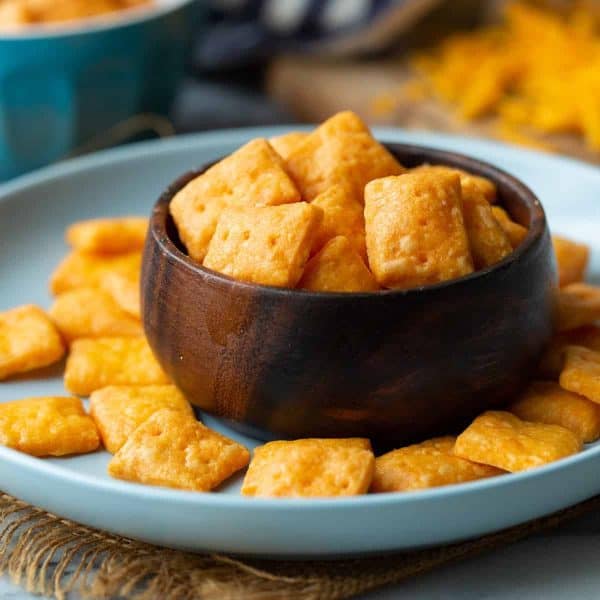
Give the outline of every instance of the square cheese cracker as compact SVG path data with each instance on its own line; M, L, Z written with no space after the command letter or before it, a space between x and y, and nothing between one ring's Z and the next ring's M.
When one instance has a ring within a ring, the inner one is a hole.
M69 342L82 337L103 337L118 336L125 337L142 335L142 327L140 321L122 310L109 294L97 288L79 288L59 295L55 300L49 312L51 317L65 340Z
M591 325L595 322L600 320L600 287L590 285L582 283L573 283L561 288L558 295L558 322L557 326L559 331L567 331L579 328L587 325Z
M596 441L600 436L600 406L580 395L567 391L555 382L549 381L537 381L532 383L519 399L509 407L509 411L524 421L559 425L573 431L584 443Z
M583 396L596 403L600 403L600 352L592 350L588 348L577 346L566 346L564 356L564 365L559 380L560 385L565 389Z
M455 437L448 436L433 439L420 443L394 450L376 458L375 465L375 472L371 486L371 492L398 492L422 489L465 482L501 474L503 471L487 465L478 464L454 455L453 450L455 442Z
M581 244L558 235L553 235L552 240L559 273L559 285L562 287L569 284L583 281L589 260L590 250L587 245Z
M249 460L249 453L246 448L234 441L206 427L191 416L180 410L161 409L153 414L135 430L109 463L108 472L113 477L145 484L162 486L195 491L209 491L247 465Z
M309 204L302 202L278 206L240 209L231 208L224 211L203 263L205 267L209 268L239 280L272 286L293 287L298 283L307 261L322 214L321 210Z
M406 170L388 150L373 137L367 127L358 116L351 112L341 112L328 119L315 130L293 151L286 158L286 167L299 188L304 199L310 202L333 185L342 185L351 197L362 204L364 187L369 181L382 177L401 174Z
M347 439L304 439L292 441L275 441L256 448L242 487L242 494L248 496L277 497L323 497L356 495L366 493L371 482L374 466L374 458L369 441L361 438L349 438Z
M367 249L370 268L378 282L383 286L391 288L407 288L430 284L467 275L474 270L462 213L460 180L457 174L410 173L396 177L388 177L370 182L365 189L365 216Z
M142 251L148 227L148 219L144 217L117 217L111 218L93 219L74 223L66 231L66 242L74 249L89 253L127 253L133 251Z
M523 421L511 413L502 411L488 411L477 417L465 431L457 438L454 449L456 455L471 461L489 465L511 472L521 471L546 464L576 453L582 448L581 439L571 431L561 426Z
M65 347L62 339L53 322L42 309L34 305L25 305L0 313L0 380L12 375L44 367L59 361L65 353Z
M155 358L145 338L105 337L107 338L85 338L76 340L72 343L70 352L66 365L64 380L66 389L75 394L85 396L101 388L111 385L143 385L164 384L171 383Z
M513 248L516 249L524 240L528 233L528 229L520 224L512 220L507 211L503 208L499 206L493 206L491 210L494 217L505 232L509 239Z
M163 408L182 411L191 416L193 415L191 407L180 391L173 385L151 385L147 386L110 386L94 391L90 397L90 413L98 426L105 448L113 454L117 452L135 429L154 413Z
M255 139L222 160L194 179L175 195L170 204L170 210L182 241L193 259L202 262L222 212L227 207L250 207L269 206L297 202L301 199L299 191L284 169L282 160L265 139Z
M36 397L0 403L0 444L34 456L59 456L91 452L97 449L100 443L99 434L92 418L85 413L80 399L71 397Z

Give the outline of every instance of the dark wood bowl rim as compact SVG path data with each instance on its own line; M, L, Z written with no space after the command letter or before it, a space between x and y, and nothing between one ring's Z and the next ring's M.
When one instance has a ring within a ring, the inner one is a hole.
M197 169L189 171L178 178L166 189L155 204L151 217L149 233L160 247L163 253L189 270L207 279L216 281L236 289L250 288L277 295L301 295L305 297L351 299L375 297L394 295L405 296L422 292L432 291L485 279L507 269L527 253L531 251L544 234L547 226L544 210L539 200L532 190L515 177L487 162L458 153L417 145L381 141L394 152L426 155L430 164L445 164L487 177L495 182L514 189L518 196L529 212L530 222L527 235L519 247L501 261L491 266L462 277L424 286L404 289L389 289L372 292L336 292L314 291L257 284L235 279L200 265L179 249L170 237L166 228L166 221L169 214L169 205L174 195L193 179L205 171L220 159L212 161Z

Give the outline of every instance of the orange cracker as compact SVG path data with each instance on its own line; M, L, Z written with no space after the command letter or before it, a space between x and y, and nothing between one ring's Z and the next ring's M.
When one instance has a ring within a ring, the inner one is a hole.
M367 248L370 268L381 285L392 288L407 288L430 284L467 275L474 270L461 208L461 193L459 177L455 174L411 173L397 177L388 177L370 182L365 189L365 212Z
M559 333L555 336L543 354L540 364L540 373L546 377L557 378L562 370L564 362L564 354L566 347L570 345L583 346L595 350L600 351L600 327L593 325Z
M336 185L319 194L310 204L323 209L323 218L316 234L313 249L314 254L321 249L329 240L337 236L345 236L365 261L367 257L366 250L365 231L364 210L362 204L357 201L347 192L343 186Z
M463 216L474 264L476 269L485 268L498 262L511 253L513 249L509 238L493 215L488 198L494 199L496 194L496 187L490 180L470 174L461 170L443 166L431 166L425 165L412 170L411 172L430 174L458 174L461 182Z
M572 283L560 289L558 297L558 322L557 326L559 331L566 331L575 329L592 324L596 321L600 320L600 287L590 285L582 283Z
M121 217L115 218L92 219L75 223L68 228L66 234L66 242L75 249L90 253L125 253L133 251L142 251L148 227L148 219L144 217Z
M453 450L456 439L450 435L425 441L421 443L394 450L375 459L375 471L370 491L377 492L398 492L429 488L464 482L499 475L502 471L494 467L478 464L454 455Z
M140 278L140 273L131 274L127 274L116 272L112 272L105 275L102 279L100 285L103 290L108 293L122 310L138 319L141 318Z
M108 472L113 477L146 484L198 491L209 491L247 465L249 460L249 453L246 448L234 441L206 427L184 411L179 410L161 409L153 414L133 432L108 465Z
M65 386L71 393L86 396L96 390L111 385L149 385L170 383L167 377L156 360L145 338L106 337L75 340L71 346L71 351L66 363L65 378Z
M424 164L410 170L410 172L455 173L459 175L461 182L461 187L465 190L482 195L485 200L490 204L496 202L497 190L495 183L488 178L470 173L462 169L443 165L436 165Z
M190 256L199 262L203 260L222 211L229 206L238 208L268 206L297 202L301 199L299 191L284 169L282 160L265 139L255 139L221 161L193 180L175 195L170 204L170 210L182 241L185 245Z
M134 430L159 409L168 408L174 410L180 410L191 416L193 415L191 407L180 391L173 385L151 385L149 386L110 386L94 391L90 397L90 413L97 425L105 447L110 452L114 454L120 449Z
M57 295L73 289L84 287L98 287L105 276L110 273L117 272L129 276L139 273L141 266L141 252L134 252L125 254L109 255L90 254L78 251L74 251L67 256L58 266L53 273L50 280L50 289L53 294Z
M571 431L561 426L523 421L511 413L502 411L488 411L477 417L465 431L457 438L454 449L456 455L472 461L496 467L511 472L516 472L543 465L576 453L582 448L581 439Z
M557 383L549 381L537 381L532 383L523 395L508 410L524 421L560 425L572 431L584 442L591 442L597 440L600 436L600 406L577 394L568 391L560 387Z
M379 287L372 274L346 237L339 236L330 240L317 255L312 258L307 264L298 287L309 290L316 291L343 292L360 292L377 291Z
M234 208L226 209L222 215L204 261L204 266L239 280L274 286L293 287L298 283L309 255L322 214L321 210L304 202L269 207L240 209Z
M98 448L100 443L99 435L93 420L85 412L80 399L71 397L34 397L4 403L0 403L0 444L34 456L59 456L92 452Z
M274 150L285 160L294 151L302 144L309 134L306 132L293 131L286 134L270 138L269 142Z
M584 280L589 258L590 251L588 246L567 239L557 235L553 235L552 240L558 268L559 276L559 284L561 287L573 283L580 282Z
M364 187L370 180L405 172L404 168L387 149L373 138L368 128L357 115L351 112L340 112L326 121L310 134L286 159L287 169L299 188L304 199L310 201L334 185L342 185L353 198L362 204Z
M374 468L374 458L369 441L361 438L347 439L304 439L292 441L277 441L268 443L255 449L253 457L242 486L242 494L248 496L273 497L319 497L356 495L366 493L372 480Z
M564 356L564 366L559 378L559 382L562 388L581 395L597 403L600 403L600 352L592 350L588 348L577 346L566 346Z
M50 310L49 314L57 326L64 339L69 342L82 337L139 336L143 333L140 321L123 311L117 304L110 295L97 288L79 288L59 295Z
M492 214L505 232L509 239L514 250L520 245L528 234L528 229L520 224L512 220L504 208L497 206L491 206Z
M54 324L42 309L34 305L26 305L0 313L0 380L15 374L29 371L50 365L61 359L66 351L61 337Z

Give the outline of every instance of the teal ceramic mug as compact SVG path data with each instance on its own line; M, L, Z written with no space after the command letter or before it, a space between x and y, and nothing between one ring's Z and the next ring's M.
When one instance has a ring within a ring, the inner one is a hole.
M196 22L198 6L191 0L157 0L154 7L56 26L33 26L14 33L0 33L0 180L4 180L68 156L76 148L112 126L134 115L142 113L166 114L184 72L185 60L192 24Z

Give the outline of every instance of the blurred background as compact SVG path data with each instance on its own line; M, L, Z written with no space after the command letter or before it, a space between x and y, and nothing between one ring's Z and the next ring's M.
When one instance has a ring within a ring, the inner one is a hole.
M600 160L600 3L593 1L461 0L0 0L0 179L4 181L44 165L73 156L129 142L217 128L318 121L341 109L351 108L370 123L453 132L491 137L549 152L565 153L594 163Z

